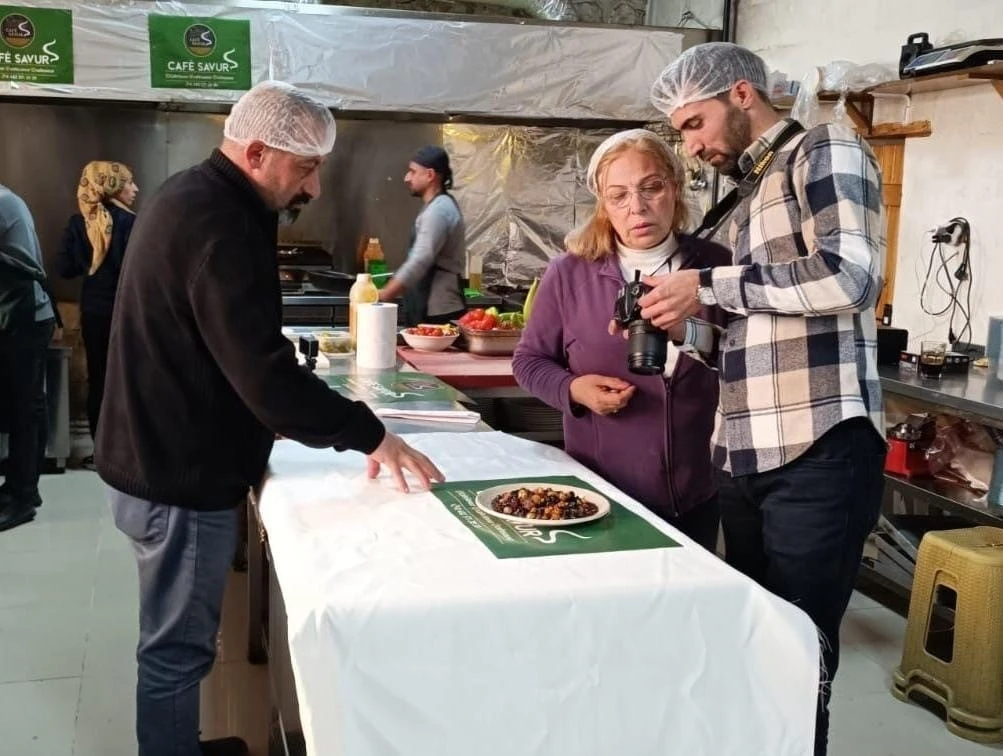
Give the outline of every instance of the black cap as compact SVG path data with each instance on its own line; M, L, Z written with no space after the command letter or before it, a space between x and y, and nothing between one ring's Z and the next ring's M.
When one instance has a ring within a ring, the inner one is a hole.
M452 187L453 175L450 165L448 153L441 147L434 145L427 145L418 149L412 158L412 162L427 168L435 170L442 180L443 188L448 189Z

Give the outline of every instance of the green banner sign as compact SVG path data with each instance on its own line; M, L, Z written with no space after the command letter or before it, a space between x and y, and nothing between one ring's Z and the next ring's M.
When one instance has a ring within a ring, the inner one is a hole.
M74 84L74 71L72 17L70 10L33 8L0 5L0 80L4 81L46 84Z
M423 402L457 402L461 395L456 390L435 377L423 373L407 372L405 373L378 373L370 375L339 375L335 374L319 376L332 388L348 398L372 405L386 405Z
M496 557L502 559L680 547L678 543L640 517L611 499L611 512L600 520L567 528L514 524L488 515L476 506L475 499L479 491L507 484L531 483L545 486L554 484L567 485L594 491L593 487L573 476L556 476L505 480L471 481L437 484L432 492L458 520L464 524Z
M223 20L219 19L167 16L151 14L148 19L151 74L151 85L155 88L215 89L248 90L251 86L250 24L248 20Z

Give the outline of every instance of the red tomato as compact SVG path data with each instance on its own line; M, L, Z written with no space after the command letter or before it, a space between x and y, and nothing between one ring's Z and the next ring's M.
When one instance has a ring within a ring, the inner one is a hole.
M460 322L469 327L472 323L484 318L485 312L482 308L477 308L469 311L460 318Z

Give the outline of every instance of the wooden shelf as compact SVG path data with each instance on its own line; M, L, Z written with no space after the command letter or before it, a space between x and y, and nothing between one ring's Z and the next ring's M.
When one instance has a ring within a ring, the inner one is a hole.
M873 125L873 108L875 95L913 95L990 84L1003 99L1003 62L996 62L989 65L914 78L908 78L885 82L860 91L846 92L847 114L865 136L930 136L929 123L924 121L913 124L885 124ZM841 92L825 90L816 94L820 102L837 102L842 96ZM794 97L785 97L772 102L777 110L790 110L795 102Z
M950 72L888 82L868 88L864 93L871 94L886 94L909 95L969 87L988 83L1003 82L1003 62L998 62L989 65ZM999 93L1000 88L996 87Z

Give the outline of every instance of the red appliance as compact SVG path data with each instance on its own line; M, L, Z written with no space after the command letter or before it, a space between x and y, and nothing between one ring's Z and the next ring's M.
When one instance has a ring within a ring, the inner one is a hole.
M924 441L921 429L904 422L896 425L888 431L887 438L889 446L885 464L885 471L909 478L930 475L925 453L927 445Z

